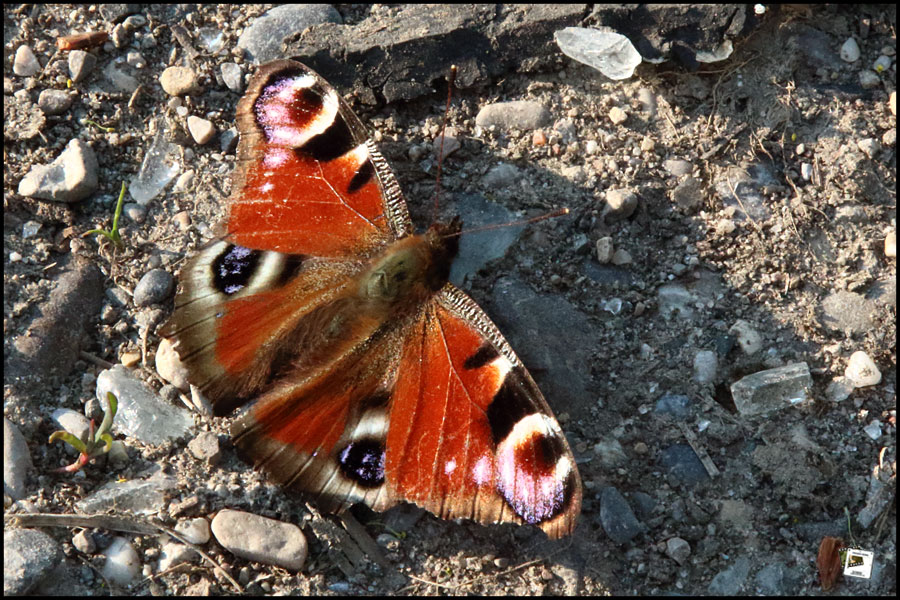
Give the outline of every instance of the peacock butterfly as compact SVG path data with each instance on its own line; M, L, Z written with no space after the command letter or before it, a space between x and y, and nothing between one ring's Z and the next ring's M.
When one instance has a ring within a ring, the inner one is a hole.
M173 316L160 332L174 343L192 382L209 399L218 417L256 399L230 428L238 451L288 489L312 496L325 511L340 511L360 501L380 512L404 500L442 517L537 525L553 539L572 533L580 508L583 488L566 438L534 381L494 324L468 295L447 281L462 225L458 218L415 235L400 187L386 162L342 97L320 76L297 61L279 60L260 66L236 110L240 135L233 189L219 238L200 249L183 268Z

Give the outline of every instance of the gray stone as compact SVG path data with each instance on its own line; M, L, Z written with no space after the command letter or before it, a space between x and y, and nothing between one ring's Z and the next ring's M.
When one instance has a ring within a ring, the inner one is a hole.
M223 81L228 89L234 92L239 93L243 91L243 74L240 66L232 62L228 62L221 65L221 73Z
M496 229L470 232L464 232L460 239L459 252L451 267L450 281L462 286L466 278L472 276L490 261L503 256L511 245L516 241L523 230L523 225L501 227ZM515 216L502 205L488 200L481 195L467 194L459 197L455 207L463 222L465 231L489 225L507 224L515 220Z
M244 49L249 58L257 65L282 57L282 45L285 39L294 34L321 23L342 23L342 18L336 9L329 5L284 5L273 8L253 21L250 26L245 28L238 41L238 48Z
M32 459L23 435L13 423L4 417L3 428L3 459L4 481L4 494L15 500L20 500L26 496L26 487L25 483L29 472L32 468Z
M74 268L61 275L47 301L41 307L41 316L33 321L26 332L13 341L18 355L11 358L7 375L11 380L20 379L29 385L37 383L45 384L50 376L66 376L74 365L87 327L99 313L103 294L100 271L92 263L77 263Z
M44 532L32 529L9 528L5 526L3 540L4 552L4 595L26 595L52 572L64 559L62 548L54 539Z
M491 314L527 368L531 370L550 405L559 412L569 412L575 419L590 418L590 410L595 404L595 396L590 392L591 384L592 351L600 334L599 327L560 295L537 294L527 285L515 277L504 277L495 282Z
M668 159L663 162L663 167L669 174L677 177L691 174L693 170L693 166L692 163L686 160L678 159Z
M748 578L750 567L750 562L748 558L742 556L735 560L733 565L717 574L713 579L709 585L708 590L711 595L722 596L734 596L739 594Z
M709 475L702 463L692 448L686 444L676 444L664 448L659 457L660 464L674 483L688 487L693 487L709 479Z
M867 299L858 293L842 290L829 295L822 301L818 312L819 324L824 328L838 333L849 332L853 334L861 334L872 329L875 310L874 302Z
M139 87L140 83L137 79L119 68L115 62L110 62L103 71L106 80L112 87L114 91L131 94Z
M636 209L638 204L638 197L633 191L626 189L609 189L606 193L606 205L603 211L602 215L606 221L610 223L626 219L632 215Z
M39 94L38 105L45 114L54 116L65 113L70 107L73 101L73 97L65 91L52 89L45 89Z
M692 176L687 176L684 180L680 181L674 189L670 193L671 199L674 204L683 210L688 211L692 211L698 209L703 201L703 197L700 182Z
M236 556L250 560L279 566L292 571L299 571L304 565L308 550L306 538L296 525L258 516L250 513L223 508L214 518L211 525L212 532L219 544Z
M169 440L184 437L193 425L193 419L190 413L184 409L165 402L141 381L137 379L121 364L101 372L97 379L96 395L105 408L108 392L112 392L118 400L118 411L112 430L135 438L147 444L161 444Z
M532 101L522 101L500 102L487 105L482 108L476 117L476 125L485 128L494 126L501 130L506 131L511 129L530 130L548 125L551 118L550 112L540 103Z
M613 542L620 545L625 544L646 530L646 526L639 522L625 499L615 487L609 486L602 489L600 496L600 508L599 519L604 530Z
M140 307L149 306L161 302L167 298L172 291L174 284L174 280L171 274L162 269L153 269L145 274L139 281L134 290L134 302L136 306Z

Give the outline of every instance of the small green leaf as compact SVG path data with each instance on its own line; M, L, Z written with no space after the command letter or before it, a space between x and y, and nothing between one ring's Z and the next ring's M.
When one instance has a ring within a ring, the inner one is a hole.
M87 453L87 448L85 442L69 432L60 430L55 432L50 437L48 442L52 443L60 440L68 444L81 453Z
M109 231L102 229L94 229L89 231L84 234L85 236L95 234L104 236L119 248L124 246L119 233L118 224L122 212L126 186L123 180L117 203L112 227Z
M117 398L112 392L108 392L107 397L109 406L109 410L105 414L100 426L94 439L95 442L99 442L104 435L111 429L112 423L117 411Z
M98 442L101 441L105 444L102 450L102 453L107 453L110 451L113 440L112 436L108 433L104 433L99 437Z

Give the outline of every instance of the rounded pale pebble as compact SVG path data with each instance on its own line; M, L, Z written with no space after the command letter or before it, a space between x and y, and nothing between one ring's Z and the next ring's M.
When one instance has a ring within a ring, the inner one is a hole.
M125 586L132 582L140 570L141 562L137 552L127 539L122 537L117 537L104 552L107 560L101 570L102 575L111 582L121 586Z
M890 231L886 236L884 242L884 252L886 257L892 258L896 258L896 231Z
M728 331L737 337L737 341L744 353L748 355L754 354L760 350L762 346L762 340L760 335L747 321L740 319L735 322Z
M858 45L854 38L850 37L845 41L840 50L840 56L843 61L850 63L854 62L860 58L860 50Z
M874 361L863 351L856 351L851 356L844 374L847 379L857 388L875 385L881 381L882 375Z

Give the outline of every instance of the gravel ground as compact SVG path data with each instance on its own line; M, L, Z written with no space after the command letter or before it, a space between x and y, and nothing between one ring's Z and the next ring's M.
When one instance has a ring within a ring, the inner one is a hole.
M234 61L247 74L236 39L266 7L196 7L171 27L175 7L149 7L112 29L106 10L84 5L4 6L4 306L5 416L21 432L33 465L19 489L10 489L13 438L4 433L5 512L73 513L77 503L110 482L135 480L154 465L176 482L152 513L168 527L230 507L302 525L310 554L300 572L236 557L213 541L202 546L251 593L365 594L820 594L816 557L823 536L841 537L849 546L875 552L871 579L841 579L833 594L896 594L896 298L895 7L832 7L782 11L739 42L730 58L690 72L671 63L643 64L629 80L614 82L560 55L478 86L455 90L448 122L459 146L443 163L441 211L449 215L486 200L504 209L493 218L512 222L566 206L571 213L526 227L502 258L473 267L464 285L500 326L544 390L576 453L585 487L583 513L575 535L555 543L531 528L445 522L406 506L382 514L356 511L387 561L347 567L345 549L324 531L329 523L237 459L227 440L228 420L195 415L196 426L176 441L145 444L113 428L127 457L96 461L77 476L52 473L74 459L46 438L60 426L50 417L61 407L95 416L94 393L103 362L128 364L134 376L183 409L177 392L155 373L156 329L171 312L172 282L187 252L205 241L231 185L233 111L239 97L223 78L221 64ZM65 593L192 594L234 593L234 587L196 556L161 567L168 546L158 535L108 532L42 528L54 577L36 576L32 592ZM435 172L433 148L443 120L443 91L384 107L348 97L375 135L405 190L415 222L424 227L431 217ZM135 175L155 136L155 119L176 124L180 179L145 205L129 204L122 219L123 251L82 233L109 225L120 186ZM812 378L804 401L756 414L736 407L730 386L747 374L805 362ZM36 199L22 181L33 167L50 163L70 147L97 177L58 201ZM94 30L112 31L87 79L72 84L71 58L55 51L57 35ZM501 110L499 126L481 127L475 120L484 106L514 100L532 100L548 111L545 122L527 129ZM142 571L126 588L100 574L112 538L125 536ZM402 9L338 6L346 24L382 18L386 27L402 25ZM881 371L878 383L852 388L841 378L860 351ZM174 97L159 80L166 67L188 64L200 81ZM41 71L29 73L22 44L34 51ZM198 50L189 62L178 35L187 35ZM221 32L221 51L202 44ZM8 525L4 537L7 556L12 544Z

